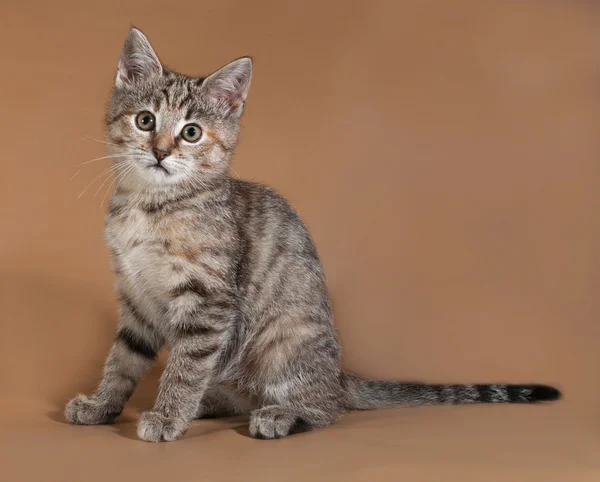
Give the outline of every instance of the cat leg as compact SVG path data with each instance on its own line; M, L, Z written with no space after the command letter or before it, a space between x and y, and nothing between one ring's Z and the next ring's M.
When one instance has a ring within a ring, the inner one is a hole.
M269 405L256 410L251 413L249 429L251 436L258 439L276 439L295 433L308 431L317 428L324 428L337 420L341 414L340 412L316 408L300 407L281 405Z
M286 370L280 372L286 376L281 378L276 382L266 382L264 389L263 406L251 413L249 430L252 437L260 439L271 439L280 438L290 434L323 428L335 422L346 410L343 402L344 395L335 370L328 372L316 370L299 372L296 367L297 375L286 378L294 371Z
M170 352L166 367L161 379L159 392L153 410L143 413L138 424L138 437L150 442L171 441L178 439L185 433L198 412L198 403L214 378L218 360L222 347L226 345L229 329L236 322L237 312L233 296L225 292L213 292L204 286L200 280L194 280L173 288L172 292L174 297L168 315L170 326Z
M65 418L73 424L92 425L112 423L121 412L125 404L131 396L140 380L150 367L162 345L164 340L143 317L128 298L122 296L120 300L120 308L121 314L116 339L111 348L105 365L103 378L95 393L89 397L79 394L68 403L65 409Z
M345 411L345 394L341 385L341 372L339 360L339 347L327 319L310 315L301 317L285 314L279 317L271 317L262 320L253 339L252 350L247 358L255 363L246 362L247 371L245 377L259 396L262 407L251 412L249 429L252 437L263 439L281 438L291 433L325 427L337 420Z

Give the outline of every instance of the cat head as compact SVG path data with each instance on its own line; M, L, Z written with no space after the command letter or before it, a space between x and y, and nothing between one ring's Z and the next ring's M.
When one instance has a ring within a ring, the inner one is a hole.
M227 174L231 154L237 142L239 124L251 81L252 61L247 57L234 60L206 78L194 78L168 70L160 61L145 35L138 29L132 27L122 50L105 121L105 131L111 154L116 154L117 163L124 167L117 167L117 178L122 171L127 184L147 189L154 187L176 187L183 184L204 188Z

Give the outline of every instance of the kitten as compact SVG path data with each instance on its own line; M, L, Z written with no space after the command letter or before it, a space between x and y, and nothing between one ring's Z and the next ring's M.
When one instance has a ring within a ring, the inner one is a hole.
M105 424L117 417L163 345L169 343L170 353L153 410L143 413L138 425L138 437L148 441L173 441L182 436L195 418L250 414L250 433L254 438L275 439L295 432L328 426L346 412L396 406L498 402L525 403L559 399L560 391L545 385L423 385L368 380L343 371L324 275L316 249L302 220L283 198L265 186L228 177L228 165L238 138L239 124L251 81L252 63L250 58L237 59L206 78L192 78L164 68L142 31L132 28L125 42L106 116L106 134L112 154L116 154L117 183L106 219L106 240L112 254L120 312L117 335L106 362L103 379L93 396L78 395L66 405L65 418L75 424Z

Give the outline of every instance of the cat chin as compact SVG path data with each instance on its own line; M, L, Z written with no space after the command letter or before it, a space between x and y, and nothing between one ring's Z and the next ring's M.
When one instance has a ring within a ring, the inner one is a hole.
M174 186L185 180L185 176L182 174L168 169L162 168L162 169L151 166L138 169L138 177L140 184L144 184L146 186L152 186L161 187Z

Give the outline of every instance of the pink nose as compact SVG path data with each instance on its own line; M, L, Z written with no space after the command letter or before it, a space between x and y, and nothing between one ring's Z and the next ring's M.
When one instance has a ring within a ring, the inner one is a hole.
M170 150L159 149L155 148L153 151L155 157L159 162L171 154Z

